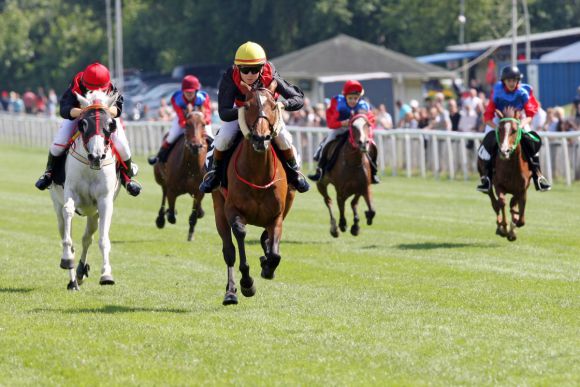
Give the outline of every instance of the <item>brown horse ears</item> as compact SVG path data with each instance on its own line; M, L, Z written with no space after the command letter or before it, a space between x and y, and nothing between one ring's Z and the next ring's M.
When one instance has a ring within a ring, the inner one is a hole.
M504 116L502 112L500 110L496 109L495 111L496 115L500 118L504 118Z

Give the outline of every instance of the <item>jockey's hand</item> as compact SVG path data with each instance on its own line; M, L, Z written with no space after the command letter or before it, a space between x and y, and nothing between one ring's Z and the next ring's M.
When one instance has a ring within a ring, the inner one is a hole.
M118 108L115 106L111 106L109 109L109 113L110 113L112 118L116 118L118 115Z
M346 127L350 126L349 125L350 120L348 119L341 121L341 126Z
M72 118L76 118L79 117L82 112L82 109L78 108L72 108L70 111L70 115Z

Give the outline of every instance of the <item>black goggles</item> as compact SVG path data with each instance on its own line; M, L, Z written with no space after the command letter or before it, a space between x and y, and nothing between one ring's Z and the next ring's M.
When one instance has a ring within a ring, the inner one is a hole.
M256 74L260 72L263 66L246 66L242 67L240 66L238 67L241 73L246 74L253 73L251 74Z

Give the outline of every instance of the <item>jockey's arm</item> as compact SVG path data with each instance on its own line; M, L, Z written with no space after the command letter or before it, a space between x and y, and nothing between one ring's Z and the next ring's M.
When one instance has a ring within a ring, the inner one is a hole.
M284 105L285 105L284 109L288 111L294 111L298 110L302 108L304 104L304 94L300 88L281 78L277 72L275 74L275 79L277 83L276 91L285 99Z

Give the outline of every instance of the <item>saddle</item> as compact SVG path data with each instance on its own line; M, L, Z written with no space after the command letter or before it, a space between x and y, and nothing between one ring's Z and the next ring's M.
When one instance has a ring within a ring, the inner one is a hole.
M341 150L348 138L349 133L347 132L340 135L335 139L328 144L325 150L326 155L328 155L327 160L328 160L326 165L324 168L324 172L329 172L333 167L335 165Z

